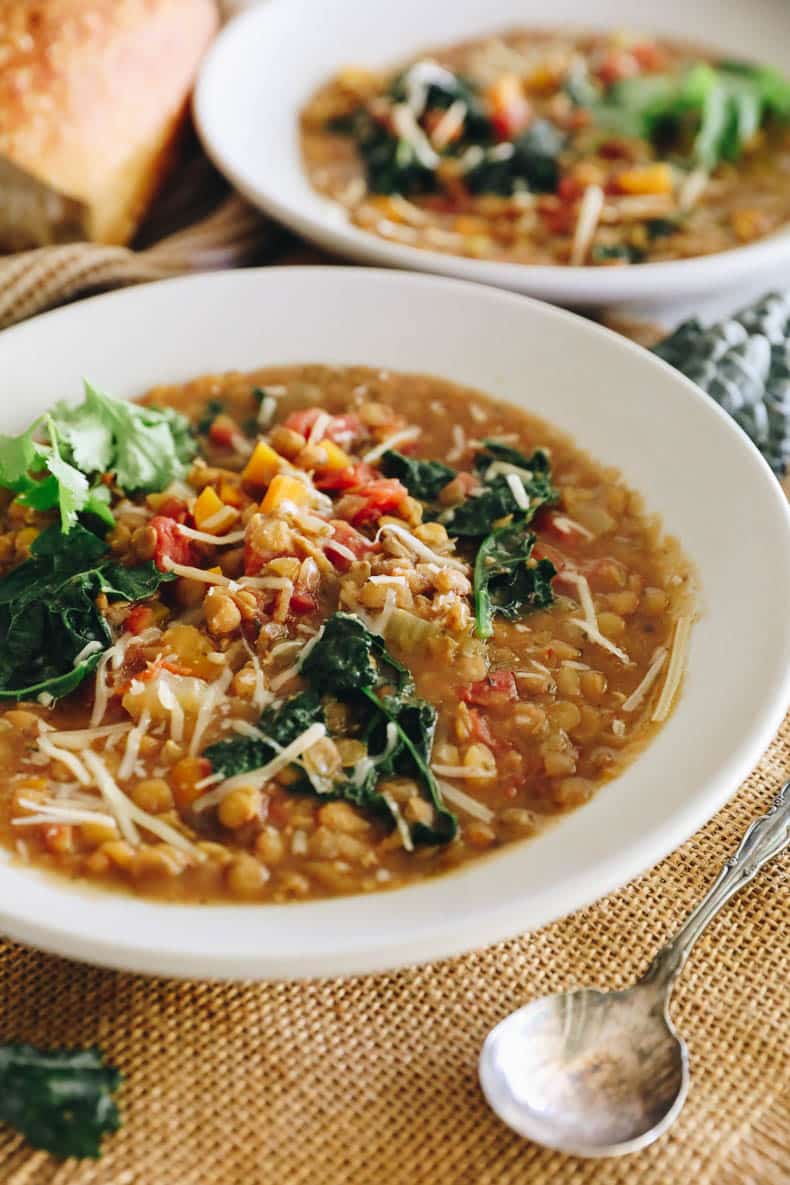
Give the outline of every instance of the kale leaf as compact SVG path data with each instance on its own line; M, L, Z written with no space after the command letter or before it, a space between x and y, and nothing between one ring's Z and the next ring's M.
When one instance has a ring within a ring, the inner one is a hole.
M434 169L422 163L410 142L397 137L384 125L375 119L362 107L349 116L332 122L332 130L351 135L355 141L366 170L367 183L371 192L382 194L399 194L408 195L432 192L436 189L436 177Z
M353 733L367 748L367 758L328 781L306 771L289 786L292 791L317 794L328 799L340 799L398 822L400 813L391 799L377 791L378 783L387 776L414 777L434 808L434 824L411 823L410 834L416 843L445 843L456 835L457 821L444 805L429 764L437 713L430 704L416 697L411 672L390 654L381 638L371 633L358 617L340 611L328 619L316 641L305 654L299 671L310 686L277 708L266 709L258 727L278 748L258 738L241 738L215 743L204 752L216 772L225 778L260 767L315 722L326 723L323 702L329 698L345 706Z
M482 160L465 174L465 182L472 193L493 193L509 197L518 189L519 183L533 192L555 192L558 186L560 174L559 157L565 144L565 137L553 123L544 119L535 119L529 128L513 141L511 155L502 154L503 145L487 150Z
M493 617L498 614L512 620L529 610L546 607L554 601L551 582L557 571L549 559L531 560L531 554L536 537L523 529L523 523L506 526L490 533L479 546L474 568L474 590L476 614L476 630L479 637L489 637L493 632Z
M102 1136L116 1131L120 1125L119 1114L113 1095L122 1080L117 1069L105 1063L99 1049L43 1051L29 1045L0 1045L0 1120L11 1125L23 1134L33 1147L43 1149L58 1157L100 1157Z
M278 707L269 707L263 712L258 725L260 732L275 743L270 745L263 738L243 737L218 742L208 747L204 754L211 762L215 772L226 778L264 766L276 755L277 751L291 743L312 725L324 721L324 714L319 695L310 689L297 694Z
M435 500L442 488L456 476L456 471L448 466L438 461L428 461L412 458L393 450L389 450L382 455L381 468L386 476L399 479L408 490L410 495L420 500L428 502Z
M107 560L107 544L78 523L66 537L55 525L45 530L32 544L30 557L0 580L0 699L34 698L44 692L58 699L75 689L96 666L103 652L113 643L109 628L95 601L100 594L131 602L153 595L162 581L172 579L172 574L161 573L152 562L130 569Z
M479 537L487 535L498 520L513 516L523 523L529 522L541 507L555 503L559 496L551 482L549 457L543 450L536 450L530 457L494 441L484 441L484 447L476 459L475 466L484 483L481 491L477 491L440 518L450 534L457 537ZM492 466L497 462L517 470L530 504L527 511L520 507L505 474L492 470Z
M344 694L393 683L399 695L412 695L414 687L411 672L390 654L380 637L371 633L360 619L352 614L336 612L325 624L319 636L306 653L300 665L300 673L317 691L341 698Z

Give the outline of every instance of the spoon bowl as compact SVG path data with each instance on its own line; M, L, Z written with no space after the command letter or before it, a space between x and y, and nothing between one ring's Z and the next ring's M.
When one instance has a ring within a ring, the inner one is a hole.
M689 1083L687 1050L668 1018L663 994L649 983L628 991L606 993L591 988L538 999L504 1019L488 1036L480 1057L480 1081L489 1104L516 1132L548 1147L584 1157L614 1156L637 1150L652 1142L673 1122L684 1103Z
M682 1108L690 1084L687 1049L668 1017L672 988L697 938L730 898L752 880L762 866L790 845L790 782L785 783L768 812L750 825L733 855L724 864L717 878L678 932L657 955L641 980L627 990L606 992L590 988L574 990L536 1000L508 1016L491 1031L480 1054L479 1075L484 1095L495 1113L516 1132L549 1148L581 1157L606 1157L639 1151L668 1130Z

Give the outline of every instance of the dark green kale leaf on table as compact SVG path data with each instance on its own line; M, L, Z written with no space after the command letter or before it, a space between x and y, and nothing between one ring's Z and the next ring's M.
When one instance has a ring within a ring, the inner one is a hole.
M100 1157L102 1137L116 1131L120 1125L119 1111L113 1097L121 1082L120 1071L106 1063L99 1049L46 1051L24 1044L0 1045L0 1119L22 1133L33 1147L45 1150L58 1157Z

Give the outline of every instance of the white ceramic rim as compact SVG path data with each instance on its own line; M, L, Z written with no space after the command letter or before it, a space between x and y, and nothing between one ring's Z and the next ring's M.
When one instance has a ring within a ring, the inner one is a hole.
M13 938L68 957L139 972L208 978L285 978L370 972L448 956L541 926L602 896L654 864L712 816L756 764L780 724L790 698L790 618L780 610L790 595L790 513L778 482L740 429L695 386L637 346L569 313L505 292L430 276L336 268L268 268L189 277L125 290L60 309L0 334L0 365L19 397L5 417L29 419L30 404L74 389L78 350L100 384L115 372L125 395L156 380L171 381L227 366L317 359L313 340L356 342L327 348L327 361L370 361L366 349L391 368L431 370L422 360L437 353L447 360L432 369L455 377L482 366L492 375L487 389L499 392L497 341L490 328L498 324L515 352L512 367L520 376L519 351L526 349L533 360L550 337L558 367L573 378L579 354L589 353L580 370L590 391L629 411L613 389L621 372L629 379L635 419L626 432L664 436L673 452L682 433L702 431L706 446L707 482L743 537L743 524L754 523L755 553L775 556L769 573L764 567L749 579L768 606L753 622L754 659L742 701L735 700L741 685L719 689L694 660L694 650L717 653L738 641L727 625L696 627L688 689L672 717L643 755L592 800L538 837L449 875L394 892L283 906L175 906L81 888L0 862L0 929ZM678 807L668 812L659 798L640 796L649 771L654 790L691 776L676 761L684 745L705 772L702 783L685 786ZM290 333L292 341L305 341L297 356L280 352L279 337ZM718 729L719 756L709 756L699 740ZM706 586L710 620L717 618L716 590ZM693 722L689 714L703 691L704 711ZM292 328L288 308L305 314L305 321ZM524 888L537 869L545 872L544 882ZM704 530L708 514L703 503L696 517ZM458 321L466 327L460 347L454 331ZM614 834L629 840L611 851ZM661 429L661 416L673 416L672 425ZM715 555L730 555L731 539ZM311 324L319 311L325 324ZM566 864L557 872L558 852Z
M331 45L334 29L362 7L381 15L380 0L351 0L342 6L326 5L323 0L269 0L240 13L223 29L206 56L197 83L193 105L196 126L208 155L239 191L255 206L317 245L352 261L439 273L496 285L569 305L585 306L636 301L649 305L735 287L738 282L768 272L790 256L790 225L762 240L712 256L607 269L518 264L469 259L386 241L351 224L336 204L312 191L306 178L294 185L258 175L247 137L243 149L230 141L222 111L224 104L234 105L233 88L245 84L246 71L264 72L264 65L250 56L267 43L268 30L272 27L278 68L294 59L305 30L317 26ZM737 5L722 9L719 0L703 0L692 6L669 0L650 21L662 33L672 32L671 19L703 22L706 14L715 19L704 41L789 68L790 22L784 9L784 37L779 26L782 11L776 0L756 0L761 12L751 12L749 19ZM472 22L479 32L514 24L529 25L528 0L493 0L483 8L474 0L438 0L434 7L448 12L446 33L427 42L456 41L454 14L464 9L464 30ZM259 129L261 155L290 162L297 151L294 110L292 128L274 121L274 138L271 142L265 103L254 111L236 103L235 119L245 118ZM592 10L572 0L557 0L551 22L560 25L572 11L577 26L610 27L618 23L607 15L609 9L623 10L624 0L604 0ZM299 107L317 85L349 60L329 50L325 68L301 89ZM421 48L427 38L408 36L408 48L396 46L383 57L384 64ZM410 12L404 14L401 28L408 29L411 7L423 8L422 0L407 0ZM766 12L777 13L773 39L766 23Z

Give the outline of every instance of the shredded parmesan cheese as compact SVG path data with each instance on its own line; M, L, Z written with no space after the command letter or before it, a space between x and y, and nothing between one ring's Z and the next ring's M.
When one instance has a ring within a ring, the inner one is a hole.
M382 796L393 816L397 830L401 839L404 849L409 852L414 851L414 845L408 825L401 812L399 805L391 795L384 793Z
M136 824L200 862L206 859L205 853L174 827L145 811L125 795L97 754L91 751L86 751L85 758L106 803L110 808L125 839L135 846L139 845L140 839Z
M466 572L466 565L454 557L440 555L429 548L422 541L418 539L403 525L392 523L387 523L378 530L376 537L377 543L382 537L395 536L414 555L426 561L436 563L441 567L449 567L462 572Z
M421 429L415 425L401 430L393 434L363 456L362 460L367 463L372 463L379 460L385 452L399 445L410 442L418 438L421 433Z
M438 785L445 800L466 811L466 813L488 824L494 820L494 813L486 806L460 789L444 781L439 781Z
M645 675L639 684L623 703L620 709L625 712L632 712L641 704L652 687L665 663L667 656L667 650L662 647L657 650Z
M462 131L467 111L467 104L462 100L457 98L447 109L434 128L430 138L436 150L440 152Z
M49 759L58 761L67 768L82 785L90 785L92 780L82 761L73 753L54 744L48 736L38 736L38 747Z
M143 737L147 732L151 722L150 712L145 708L141 713L138 724L128 733L124 754L117 772L117 776L120 781L128 779L134 771Z
M524 511L529 509L530 502L521 478L517 473L507 473L506 480L516 503L519 508Z
M212 545L221 546L242 542L246 536L243 530L224 535L217 535L187 527L183 524L177 524L179 532L186 537L200 542ZM208 524L212 520L207 520Z
M107 826L116 827L116 821L112 816L98 811L56 803L45 803L21 798L18 800L20 807L36 813L29 815L12 819L12 826L25 826L40 823L99 823Z
M604 191L599 185L589 185L585 190L579 209L569 263L573 266L578 266L583 264L591 246L604 206Z
M263 766L245 773L236 775L226 780L209 793L198 798L193 805L193 809L200 811L220 803L229 793L240 787L249 787L259 789L268 781L319 740L326 735L326 728L322 723L316 722Z
M192 566L178 563L166 556L162 561L164 570L170 571L179 576L213 585L223 585L234 590L238 588L238 583L219 573L213 572Z
M657 703L652 715L652 720L658 722L667 719L684 673L689 642L692 620L690 616L679 617L676 625L666 678Z
M594 534L587 528L581 524L567 516L554 514L552 521L553 525L562 534L569 534L576 532L586 539L591 540L595 538Z
M124 722L118 724L92 728L80 729L68 731L52 731L48 732L47 740L65 748L80 750L89 746L95 740L103 740L108 741L112 738L117 738L132 727L131 723Z
M103 648L101 642L97 640L92 640L85 645L78 653L73 660L73 667L78 667L90 656Z
M600 630L591 593L587 579L581 573L565 570L560 574L562 579L575 585L578 591L581 605L584 615L584 620L576 619L571 619L572 623L582 629L590 640L614 655L625 665L630 665L631 661L628 655L606 638Z
M452 428L453 444L453 448L447 452L447 461L458 461L462 456L466 449L466 437L464 432L460 425L454 424Z
M218 679L209 685L208 689L203 698L196 719L188 751L190 756L194 756L198 753L201 741L213 714L224 697L228 686L233 676L231 668L226 668Z

